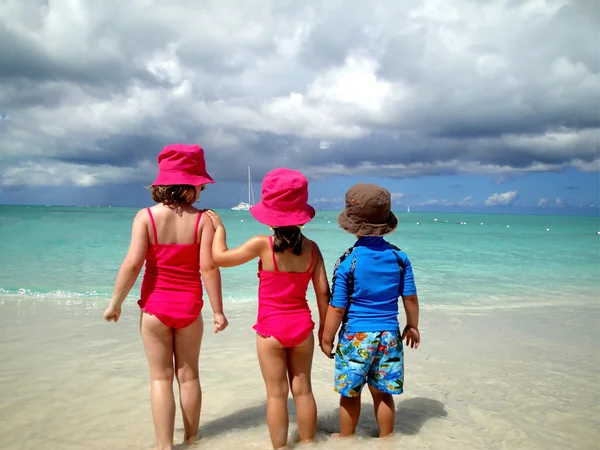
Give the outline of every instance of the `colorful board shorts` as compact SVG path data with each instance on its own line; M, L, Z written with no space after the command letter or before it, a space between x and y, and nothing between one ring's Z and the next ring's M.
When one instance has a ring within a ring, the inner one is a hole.
M403 393L404 371L404 364L403 345L399 331L368 332L350 333L343 330L340 334L335 357L335 373L334 390L345 397L358 397L366 383L383 392L396 395Z

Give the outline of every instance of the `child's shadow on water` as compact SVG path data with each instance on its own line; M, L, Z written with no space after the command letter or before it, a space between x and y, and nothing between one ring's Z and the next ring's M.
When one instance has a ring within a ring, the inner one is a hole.
M417 397L399 402L396 407L396 416L395 433L407 435L415 435L429 419L447 417L447 413L442 402L433 399ZM266 403L243 409L201 425L197 434L202 438L215 437L236 430L250 429L266 424ZM373 411L372 405L363 403L361 417L357 429L357 435L365 437L378 437L378 427ZM339 411L336 409L324 414L319 414L317 422L317 433L322 436L331 434L339 431ZM288 403L288 409L290 416L290 422L296 422L296 412L294 402L290 399Z
M399 402L396 407L395 434L414 435L418 433L426 422L430 419L447 417L448 414L442 402L428 398L416 397ZM379 437L379 432L377 422L374 415L372 404L363 403L361 406L361 416L357 428L356 435L366 437ZM329 434L339 432L339 411L335 410L331 412L319 417L317 423L317 429L318 433Z
M259 405L251 406L205 423L201 424L198 431L198 436L202 438L208 438L222 435L228 432L236 430L251 429L266 423L266 402ZM290 416L293 408L293 402L290 409Z

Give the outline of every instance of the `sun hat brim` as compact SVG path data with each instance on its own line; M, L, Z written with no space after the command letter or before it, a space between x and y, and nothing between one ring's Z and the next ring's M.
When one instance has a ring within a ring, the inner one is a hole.
M303 225L311 221L314 217L316 213L314 208L306 203L302 209L290 211L279 211L272 209L266 207L262 201L249 208L251 215L258 221L268 226L279 227Z
M184 185L189 185L196 186L215 183L211 176L207 173L201 175L188 173L180 170L166 170L160 170L152 186Z
M346 208L337 216L338 226L349 233L360 236L383 236L392 233L397 228L398 220L391 210L385 222L381 223L369 223L352 216L348 214L348 210Z

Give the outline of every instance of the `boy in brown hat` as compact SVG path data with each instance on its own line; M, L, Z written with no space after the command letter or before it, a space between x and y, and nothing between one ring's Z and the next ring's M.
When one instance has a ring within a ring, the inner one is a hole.
M346 195L346 207L338 217L338 223L341 228L357 237L357 242L338 259L334 269L332 294L321 342L322 351L330 358L334 357L332 353L335 335L341 325L335 357L335 389L340 395L340 436L352 436L355 432L360 414L362 388L367 383L374 401L374 408L380 431L380 437L389 436L394 430L395 407L392 395L403 393L404 371L403 340L412 348L417 348L420 342L418 326L419 314L418 299L411 264L406 254L382 238L397 228L397 218L391 211L391 195L387 190L373 184L358 184L349 189ZM399 330L398 311L398 299L401 295L406 313L406 326L401 334Z

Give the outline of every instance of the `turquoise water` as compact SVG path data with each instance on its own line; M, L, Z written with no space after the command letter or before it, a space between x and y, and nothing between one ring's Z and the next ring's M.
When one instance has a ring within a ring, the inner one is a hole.
M390 236L389 240L407 252L412 262L422 303L432 305L464 305L517 306L524 303L568 302L585 298L592 302L600 293L600 225L597 217L401 213L398 231ZM0 206L0 294L12 294L34 298L103 299L109 297L120 264L128 248L132 220L137 209L127 208L16 206ZM324 255L329 277L337 257L353 243L353 237L339 229L336 222L336 211L319 211L314 221L305 227L304 233L319 244ZM255 301L257 288L256 266L254 262L241 267L223 270L223 292L225 302ZM228 231L228 243L231 248L256 234L268 233L269 229L256 222L247 212L234 212L222 210L221 215ZM130 294L133 300L138 295L140 279Z

